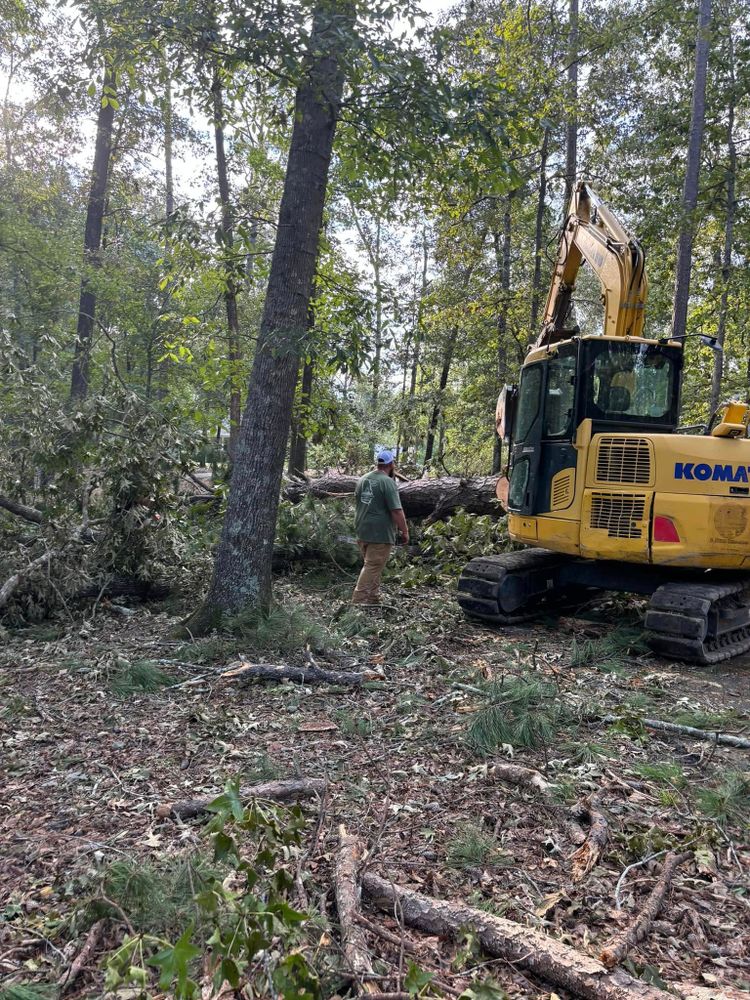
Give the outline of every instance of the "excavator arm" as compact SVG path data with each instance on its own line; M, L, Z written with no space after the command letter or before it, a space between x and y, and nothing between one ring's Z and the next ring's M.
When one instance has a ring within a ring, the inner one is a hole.
M586 183L580 181L575 188L561 235L556 266L547 300L541 331L533 347L540 347L569 338L572 331L565 327L578 272L583 261L587 262L600 280L604 309L604 323L602 333L609 336L638 337L642 335L648 284L644 266L644 253L638 242L628 234L610 210L601 203Z

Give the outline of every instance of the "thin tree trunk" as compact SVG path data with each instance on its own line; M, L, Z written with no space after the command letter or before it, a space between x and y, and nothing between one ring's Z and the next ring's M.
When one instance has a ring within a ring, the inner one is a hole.
M700 4L695 54L695 65L686 171L683 190L681 223L677 255L674 302L672 324L672 337L680 338L686 335L694 227L694 215L697 204L701 149L705 118L705 102L706 82L709 52L709 32L711 24L711 10L712 0L700 0Z
M498 244L498 234L495 234L495 246L500 265L502 300L497 319L497 349L496 353L497 363L498 393L499 393L507 371L506 348L505 340L507 332L507 312L510 300L511 274L512 204L513 191L506 199L503 222L502 249ZM494 441L492 473L499 474L502 464L502 443L496 432Z
M81 284L74 359L71 377L70 395L71 401L84 400L88 394L89 385L91 344L96 312L96 292L91 283L86 270L99 268L101 264L100 254L105 211L107 187L112 150L112 135L115 109L108 100L105 106L99 106L93 163L84 234L84 265ZM111 68L107 68L104 75L102 97L110 97L115 85L115 74Z
M579 0L569 0L569 62L567 75L568 79L568 99L570 103L566 128L566 135L565 208L569 204L576 181L577 165L578 118L577 113L578 87L579 35Z
M538 315L541 302L541 277L544 219L547 190L547 164L549 145L550 131L547 127L544 132L540 154L539 183L536 212L534 250L534 270L533 274L530 316L530 332L534 337L537 332Z
M314 369L312 356L308 354L304 361L301 374L299 400L293 416L290 437L289 457L287 471L290 476L303 476L307 467L307 448L308 442L305 426L309 413L312 392L313 376ZM310 328L314 323L312 307L310 313Z
M723 252L721 268L722 278L722 290L719 307L719 315L717 329L717 344L723 347L725 340L728 311L730 286L732 275L732 260L734 225L736 208L735 187L736 182L737 154L734 136L735 106L733 44L730 31L729 38L729 52L732 82L732 87L728 112L727 139L728 160L726 178L726 198L727 202ZM719 406L723 373L723 352L716 351L714 357L709 412L711 416Z
M248 399L242 423L226 516L216 556L212 583L204 603L187 626L193 630L205 630L222 617L249 606L264 607L270 603L273 547L281 481L302 348L304 344L333 143L343 88L343 73L340 67L341 39L349 33L353 17L350 6L321 4L315 12L305 73L296 93L294 122L266 298L248 390Z
M423 227L423 257L421 291L416 325L415 342L409 393L410 399L414 398L416 391L422 341L422 320L424 312L424 301L427 289L428 249L426 231L426 227Z
M169 227L175 210L173 170L173 112L171 86L171 75L165 65L166 75L162 105L164 144L165 189L165 219L166 231L164 241L164 258L169 267L170 241ZM169 361L165 356L158 363L156 395L158 399L165 399L168 389ZM164 354L165 346L162 321L157 320L153 341L157 344L160 355ZM172 293L169 283L162 290L160 309L162 314L167 312ZM151 351L149 357L149 370L152 363Z
M381 274L382 261L381 255L382 222L379 216L375 218L375 235L372 241L360 222L353 204L352 205L354 222L373 271L375 290L375 314L374 347L372 371L372 397L373 409L376 410L381 386L382 350L383 342L383 294Z
M230 370L229 418L230 422L228 455L231 468L235 460L241 420L241 389L238 370L241 357L241 349L237 299L236 264L234 258L233 218L226 157L224 133L225 117L222 82L219 67L215 63L211 88L213 110L217 176L221 209L221 220L219 232L224 264L225 285L224 298L227 321L228 358Z
M450 331L445 347L439 383L438 394L433 407L428 426L425 446L424 465L427 466L431 462L434 448L434 444L444 401L444 396L448 381L451 366L460 327L454 326Z

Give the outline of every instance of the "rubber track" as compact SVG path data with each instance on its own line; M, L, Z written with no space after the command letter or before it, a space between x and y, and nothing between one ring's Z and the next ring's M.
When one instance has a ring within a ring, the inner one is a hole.
M542 549L527 549L497 555L476 557L465 566L458 583L458 603L468 616L497 624L511 625L524 623L540 615L554 603L555 608L562 608L573 602L573 598L556 590L550 592L549 598L537 596L530 601L528 607L508 612L502 610L499 603L500 586L507 576L517 574L522 575L529 571L537 571L545 568L554 569L565 559L557 553Z
M737 607L736 597L749 589L747 579L723 583L670 583L659 587L652 596L646 616L646 637L650 647L661 655L708 665L724 661L750 650L750 623L712 637L708 635L709 615L716 609L721 617L722 608Z

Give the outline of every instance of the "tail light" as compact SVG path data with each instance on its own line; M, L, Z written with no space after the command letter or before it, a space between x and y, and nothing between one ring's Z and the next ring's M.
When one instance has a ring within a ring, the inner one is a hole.
M673 521L667 517L658 515L654 517L653 530L653 539L655 542L676 543L680 543L680 538Z

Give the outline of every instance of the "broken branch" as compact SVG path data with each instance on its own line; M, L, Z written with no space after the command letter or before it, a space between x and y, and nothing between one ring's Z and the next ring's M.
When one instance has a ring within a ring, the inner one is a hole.
M43 520L43 514L39 510L12 500L4 496L0 495L0 507L32 523L41 524Z
M276 801L284 801L310 797L323 794L327 782L323 779L308 778L263 782L240 789L240 799L261 798ZM160 804L156 810L156 815L161 818L174 817L182 820L195 817L207 811L208 807L217 796Z
M84 968L96 951L102 938L107 921L103 918L94 923L90 929L81 950L67 971L61 977L57 982L63 993L71 988Z
M599 859L608 839L608 824L606 818L598 809L598 799L592 795L589 799L580 804L575 810L575 818L586 820L589 824L589 829L584 842L571 856L573 881L577 882L583 879L591 870Z
M640 722L645 726L656 731L692 736L693 738L741 749L750 749L750 739L715 731L705 730L690 726L652 719L644 718ZM603 717L602 722L611 723L620 721L618 716L610 714Z
M429 933L456 939L468 927L476 934L485 952L494 957L502 958L543 977L548 982L569 990L586 1000L670 1000L672 995L634 978L620 969L609 972L602 963L537 930L462 904L436 899L392 883L372 873L364 873L362 880L363 892L382 910L392 913L395 905L400 907L405 922Z
M57 554L56 550L50 550L33 560L29 565L18 571L6 580L0 589L0 608L4 607L8 602L19 586L23 582L36 570L42 566L48 564L51 559Z
M382 674L371 672L357 672L330 670L313 665L302 667L268 664L245 664L219 674L220 679L231 681L240 680L244 681L255 680L273 681L278 682L287 680L302 684L328 683L350 686L358 686L367 680L382 678Z
M611 968L619 963L627 956L631 949L646 937L661 908L667 891L671 883L676 868L691 857L690 851L679 854L670 852L665 859L660 877L653 889L643 909L632 923L620 935L614 936L601 952L601 960L607 968Z

